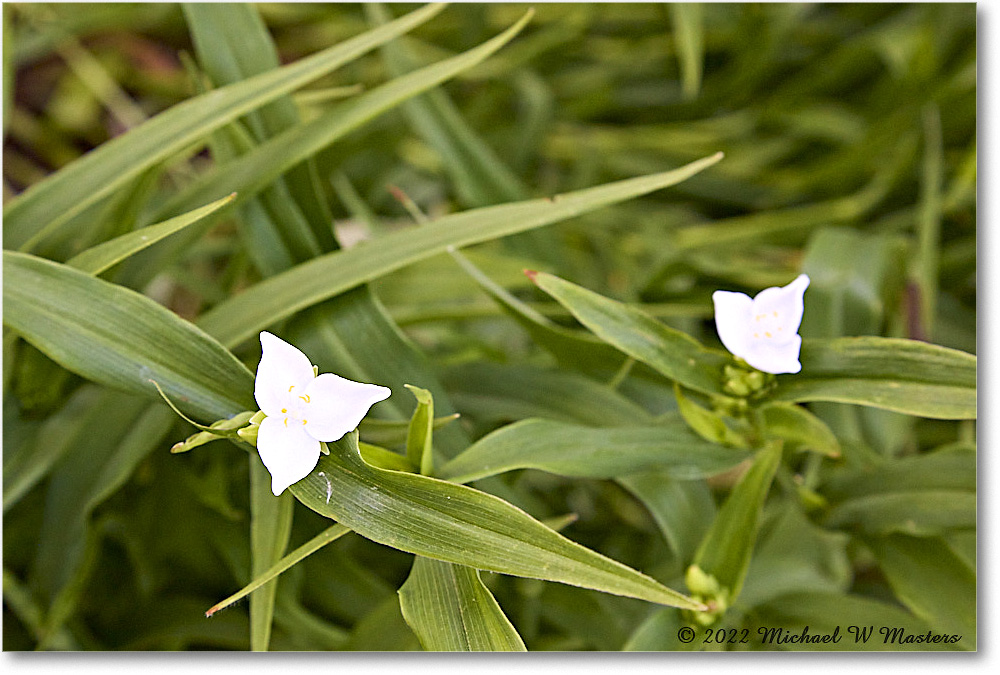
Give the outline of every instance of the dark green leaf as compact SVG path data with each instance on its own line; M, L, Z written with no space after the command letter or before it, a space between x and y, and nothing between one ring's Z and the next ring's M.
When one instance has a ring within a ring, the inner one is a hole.
M523 642L489 590L483 583L477 570L465 566L452 564L417 556L406 582L398 589L402 615L427 651L526 651Z
M678 420L651 427L596 428L541 419L527 419L502 428L485 437L441 468L439 475L460 484L515 469L534 468L565 476L599 478L610 478L656 470L678 479L692 479L720 473L735 466L750 456L745 451L728 448L702 440Z

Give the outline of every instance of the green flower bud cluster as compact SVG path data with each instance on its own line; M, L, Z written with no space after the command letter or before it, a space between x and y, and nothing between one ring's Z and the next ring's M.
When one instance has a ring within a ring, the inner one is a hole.
M697 565L691 565L686 571L685 580L690 596L708 607L708 611L686 611L685 614L690 622L703 626L709 626L719 620L728 608L729 604L729 594L728 589L721 586L715 577L705 572Z
M723 389L726 393L736 397L745 398L763 393L775 384L775 376L755 369L726 365L724 368Z

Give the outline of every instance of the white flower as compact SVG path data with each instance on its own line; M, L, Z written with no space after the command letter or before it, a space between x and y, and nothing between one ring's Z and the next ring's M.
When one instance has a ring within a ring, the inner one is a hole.
M355 428L374 404L390 397L390 388L356 382L328 373L317 376L308 357L296 348L268 332L261 332L260 337L263 352L255 379L255 399L266 417L260 424L257 439L257 448L262 461L272 476L272 491L277 497L289 486L307 476L317 464L320 454L320 442L336 441Z
M744 359L748 364L759 370L775 374L800 372L801 366L798 360L802 338L797 334L803 314L803 295L810 282L809 277L803 273L786 287L774 287L763 290L753 299L740 292L716 291L713 295L717 331L724 346L733 354Z

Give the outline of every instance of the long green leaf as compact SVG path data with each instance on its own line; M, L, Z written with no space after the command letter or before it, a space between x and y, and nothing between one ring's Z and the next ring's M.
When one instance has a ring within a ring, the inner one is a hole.
M375 242L322 256L262 282L212 309L200 318L199 325L225 345L235 346L264 328L305 308L390 272L453 247L458 248L546 225L676 184L718 162L723 157L720 153L669 172L626 180L555 197L477 209L443 217L426 225L389 234Z
M695 479L723 472L748 458L750 454L705 441L690 431L682 421L650 427L595 428L543 419L528 419L506 426L486 436L442 467L438 475L455 482L464 483L516 469L533 468L565 476L597 478L613 478L657 469L677 479Z
M696 98L700 89L704 54L704 30L702 24L702 14L703 8L700 3L671 3L670 6L673 23L673 33L677 46L678 58L682 75L682 91L685 99L690 100Z
M10 203L4 214L4 246L27 250L48 233L91 204L110 193L147 168L167 158L232 120L281 96L327 73L430 19L443 9L443 5L428 5L394 21L292 64L183 102L125 134L100 146L46 179L34 185Z
M502 422L532 417L540 417L606 427L613 426L648 425L653 423L652 416L644 409L616 391L580 375L560 370L539 368L525 364L498 364L482 361L446 370L442 379L464 414L489 423L491 428Z
M621 477L616 481L634 495L649 511L680 564L687 565L693 559L700 542L712 523L717 509L710 489L705 481L681 481L659 471Z
M101 404L90 410L72 451L64 455L53 471L46 493L46 503L33 575L37 586L47 593L55 593L71 580L83 559L89 517L94 508L117 490L129 477L138 465L159 444L176 419L175 414L163 405L150 406L147 402L120 392L103 390L99 400Z
M960 351L912 340L872 337L850 337L831 340L804 340L800 358L802 369L799 374L778 376L778 386L773 395L774 400L795 401L829 401L869 406L918 416L942 419L975 419L977 410L977 391L976 386L977 360L975 356Z
M258 457L250 455L250 496L251 518L250 526L251 568L252 577L256 578L263 574L282 558L291 532L294 501L287 493L275 498L271 491L271 476ZM264 584L259 592L250 597L250 643L252 651L267 651L270 641L277 586L277 578Z
M275 579L282 573L321 548L351 531L338 523L323 531L315 537L280 559L265 571L257 575L252 582L239 591L216 604L205 613L206 617L210 617L216 612L229 606Z
M66 265L90 274L98 275L130 256L199 221L233 201L236 196L235 193L214 202L166 221L125 234L84 251L67 261Z
M961 637L959 644L969 649L976 649L976 572L968 565L940 538L917 538L899 534L872 540L869 544L898 599L912 611L937 629Z
M378 469L364 463L359 454L356 431L330 446L330 454L321 457L315 471L289 489L306 506L377 542L423 556L500 573L559 582L669 605L696 608L700 605L640 573L569 540L498 497L460 485L414 474Z
M256 408L252 395L252 373L211 337L147 297L73 269L26 254L3 251L4 277L3 289L4 322L60 365L95 382L157 398L158 394L151 380L156 381L168 396L179 405L213 419Z
M407 457L412 465L418 467L422 475L433 475L433 436L434 410L433 397L429 391L407 384L407 388L412 392L418 402L410 422L406 443L406 451Z
M701 542L694 561L703 571L713 576L727 591L730 604L739 596L749 565L757 534L761 513L772 481L781 459L781 443L775 443L759 451L753 463L733 489L718 513L709 531Z
M104 403L99 394L99 388L94 386L83 386L73 393L59 411L44 421L39 429L28 442L13 443L9 438L5 438L6 449L3 455L3 512L16 503L53 468L64 454L71 449L81 440L80 435L88 433L87 423L90 411Z
M668 327L641 311L546 273L533 273L532 278L538 287L568 309L579 321L596 335L629 356L648 365L669 378L691 389L710 394L722 394L722 367L732 359L722 354L708 349L686 334Z
M867 534L880 535L898 533L920 536L941 535L954 530L975 531L977 515L977 498L975 492L951 490L920 490L871 495L849 499L831 509L824 523L827 527L846 528L857 528Z
M161 211L167 213L190 209L192 205L235 191L240 201L250 198L291 168L389 109L483 61L513 39L532 17L530 11L507 30L477 47L459 55L397 78L303 124L297 125L263 142L239 158L239 162L214 171L202 178L193 186L170 201Z
M475 569L417 556L409 576L399 590L400 605L404 619L417 636L426 651L526 651L522 640Z
M441 156L444 165L454 181L457 193L466 206L482 206L509 201L523 200L528 194L518 177L475 132L463 118L457 107L444 90L436 90L408 102L402 107L415 131ZM381 48L389 71L396 77L413 69L413 60L406 44L396 41ZM381 4L366 4L367 13L376 25L386 23L393 15Z

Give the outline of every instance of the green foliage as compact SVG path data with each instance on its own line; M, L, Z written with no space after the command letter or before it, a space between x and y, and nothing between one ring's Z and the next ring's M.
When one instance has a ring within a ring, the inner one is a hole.
M4 4L3 647L17 650L975 650L977 645L976 18L974 5L505 4L408 7L291 4L77 5ZM313 472L276 498L255 448L260 420L252 380L264 328L295 344L322 371L393 388L356 429L326 446ZM774 375L754 370L720 346L712 319L715 289L756 293L808 273L799 373Z

